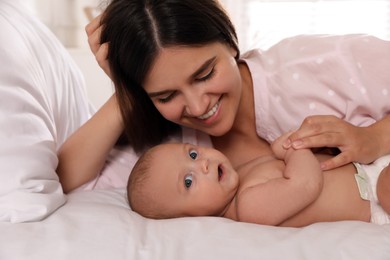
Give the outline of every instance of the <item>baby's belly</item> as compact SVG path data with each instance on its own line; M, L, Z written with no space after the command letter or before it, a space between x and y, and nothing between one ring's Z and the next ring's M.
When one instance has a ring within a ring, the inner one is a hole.
M357 184L354 175L357 171L353 164L349 164L338 168L324 172L324 183L323 190L318 199L302 211L283 223L282 226L306 226L318 222L325 222L347 220L356 220L369 222L370 218L370 205L369 201L363 200L360 196ZM320 156L320 161L327 158L323 156Z

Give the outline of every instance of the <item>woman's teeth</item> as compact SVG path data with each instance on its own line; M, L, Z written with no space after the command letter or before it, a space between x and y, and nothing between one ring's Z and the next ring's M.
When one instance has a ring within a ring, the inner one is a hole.
M198 117L198 119L199 119L203 120L208 118L215 114L215 113L217 110L220 103L220 101L218 101L207 113Z

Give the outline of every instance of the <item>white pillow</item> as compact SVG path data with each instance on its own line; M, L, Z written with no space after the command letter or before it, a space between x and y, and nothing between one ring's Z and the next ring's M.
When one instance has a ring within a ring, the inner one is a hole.
M66 199L55 171L58 161L56 154L59 147L69 135L90 117L90 113L85 88L84 80L81 73L64 48L50 31L34 17L30 16L21 3L14 0L1 0L0 5L0 30L1 34L0 49L0 221L14 222L37 221L43 219L65 203Z

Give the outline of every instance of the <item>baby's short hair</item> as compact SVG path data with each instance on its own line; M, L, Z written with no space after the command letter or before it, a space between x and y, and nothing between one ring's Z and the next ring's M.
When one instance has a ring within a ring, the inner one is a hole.
M177 217L170 214L165 210L163 206L150 194L148 189L146 188L148 184L148 180L152 177L153 174L160 174L156 172L152 172L151 165L153 164L154 152L157 149L158 145L147 150L141 155L131 171L128 181L127 188L127 196L130 207L133 211L145 217L155 219L164 219Z

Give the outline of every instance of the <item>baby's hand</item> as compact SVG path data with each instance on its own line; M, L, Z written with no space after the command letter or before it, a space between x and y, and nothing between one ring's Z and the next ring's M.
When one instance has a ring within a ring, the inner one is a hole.
M287 132L279 137L273 142L271 144L271 148L274 154L277 158L282 160L285 159L285 156L288 149L284 148L283 144L285 143L287 139L291 134L293 132L289 131L291 132Z

